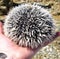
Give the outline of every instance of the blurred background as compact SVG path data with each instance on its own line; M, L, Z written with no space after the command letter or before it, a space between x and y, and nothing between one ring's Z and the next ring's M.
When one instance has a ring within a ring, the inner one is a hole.
M25 3L31 2L29 3L37 2L41 4L44 8L48 9L48 10L52 15L53 19L54 18L56 25L56 31L60 31L60 0L0 0L0 20L3 20L4 21L6 16L11 9L16 6L21 5L19 4L24 3L27 2ZM56 39L56 40L48 45L44 47L41 49L40 48L40 52L39 50L38 53L31 59L60 59L60 37L59 37L57 38Z

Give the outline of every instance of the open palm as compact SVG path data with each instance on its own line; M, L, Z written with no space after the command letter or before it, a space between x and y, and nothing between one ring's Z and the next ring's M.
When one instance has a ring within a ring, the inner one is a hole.
M49 42L47 42L47 41L43 43L43 46L39 46L38 48L34 49L33 50L26 47L21 47L17 45L13 42L9 39L11 38L6 37L3 33L3 27L2 29L3 26L1 22L0 23L0 52L4 53L8 56L7 57L6 59L31 59L36 53L39 49L45 46L54 40L56 39L54 38L58 38L56 37L60 36L60 32L57 32L55 36L52 38L53 40Z

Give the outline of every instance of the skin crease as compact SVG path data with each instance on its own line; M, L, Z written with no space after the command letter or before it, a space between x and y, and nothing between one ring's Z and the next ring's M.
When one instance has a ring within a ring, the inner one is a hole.
M3 28L2 27L3 27L3 24L0 22L0 52L5 53L7 55L7 58L6 59L31 59L40 49L41 48L47 45L47 44L49 44L50 42L44 42L42 46L39 46L38 48L32 50L32 49L26 47L21 47L17 45L15 43L10 40L10 38L7 37L3 34ZM57 38L58 36L60 36L60 32L57 32L56 35L53 37L53 40L55 40L55 38ZM52 42L52 41L51 42Z

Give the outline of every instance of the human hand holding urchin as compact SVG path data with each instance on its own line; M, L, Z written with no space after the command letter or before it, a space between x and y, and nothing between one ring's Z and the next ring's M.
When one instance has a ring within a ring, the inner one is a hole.
M4 27L4 34L10 38L11 38L13 42L14 42L18 45L24 47L33 48L31 49L37 48L40 44L42 46L45 41L49 41L48 42L52 40L52 38L55 34L55 25L51 16L48 11L43 8L42 7L35 4L22 4L12 9L7 16L5 20Z

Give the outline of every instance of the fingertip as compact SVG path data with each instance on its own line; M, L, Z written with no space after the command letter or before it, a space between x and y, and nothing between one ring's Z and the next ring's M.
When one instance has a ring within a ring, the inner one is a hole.
M0 35L2 32L2 22L0 22Z
M0 30L2 26L2 22L0 22Z
M52 38L56 38L60 36L60 32L56 32L56 35Z
M57 32L56 35L59 36L60 36L60 32Z

